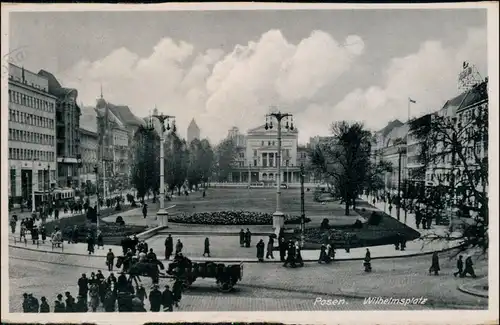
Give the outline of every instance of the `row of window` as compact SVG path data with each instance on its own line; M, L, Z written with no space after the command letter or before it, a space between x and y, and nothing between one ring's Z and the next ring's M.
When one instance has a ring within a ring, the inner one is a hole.
M283 152L284 155L288 157L290 156L290 149L284 149ZM257 154L258 156L257 150L253 150L253 156L256 157L257 157ZM271 145L271 141L269 141L269 145ZM264 145L263 142L265 141L262 141L262 145ZM274 141L272 142L273 144L274 146Z
M49 161L51 162L55 160L55 152L36 150L31 149L13 148L9 148L9 159L16 160L30 160Z
M34 143L44 145L50 145L55 146L55 136L33 132L21 130L13 129L9 128L9 140L14 141L19 141L23 142Z
M8 95L9 93L9 102L20 104L24 106L30 107L44 111L53 113L55 111L55 107L54 103L41 99L20 93L13 90L9 90Z
M9 109L9 121L40 127L48 128L50 129L54 129L54 119L52 119L36 115L18 111L17 110Z

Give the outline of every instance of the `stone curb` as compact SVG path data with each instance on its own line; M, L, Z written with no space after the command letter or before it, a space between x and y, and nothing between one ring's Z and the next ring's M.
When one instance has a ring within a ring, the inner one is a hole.
M480 290L478 290L472 287L468 284L462 284L458 286L458 290L464 293L479 297L486 298L488 298L488 291Z
M18 246L9 243L9 247L31 251L44 252L42 253L55 254L77 256L81 256L97 258L103 258L106 256L101 256L85 254L81 253L71 253L54 251L42 250L33 248ZM236 263L240 262L249 263L261 263L254 259L245 258L241 259L235 258L205 259L202 259L190 258L194 262L204 262L208 261L224 263ZM415 257L429 255L433 254L433 252L423 252L421 253L417 253L405 255L389 256L384 256L372 257L372 260L377 260L399 258ZM335 264L336 262L351 261L360 261L365 259L360 257L358 258L347 258L337 259L331 264ZM435 251L439 253L450 251L460 247L458 246ZM304 262L309 263L317 262L317 259L305 259ZM267 261L261 264L272 263L283 263L279 260L272 261Z
M136 234L137 238L139 239L146 240L154 236L161 231L167 227L165 226L159 226L152 228L145 231L141 233Z

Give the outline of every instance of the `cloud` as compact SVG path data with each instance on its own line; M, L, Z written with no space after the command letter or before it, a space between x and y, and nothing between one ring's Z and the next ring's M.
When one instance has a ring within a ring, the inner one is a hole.
M85 105L93 105L100 92L100 84L103 83L104 97L112 103L128 105L137 116L145 117L156 104L160 112L177 116L177 123L180 134L184 137L190 120L194 117L201 129L202 137L208 137L214 144L226 136L229 128L236 126L244 132L248 129L264 123L264 116L273 105L294 115L301 142L305 142L310 136L328 133L330 122L338 120L363 120L370 128L380 128L393 118L406 119L407 97L418 100L413 109L414 115L439 107L455 93L457 74L463 60L479 63L485 62L486 30L471 30L463 44L457 47L444 47L440 41L423 42L417 52L390 61L386 67L382 66L381 81L369 87L353 89L342 98L330 96L329 92L356 64L358 58L378 49L366 49L363 39L355 34L338 41L324 31L314 31L307 37L296 43L289 42L279 30L270 30L257 39L236 45L231 51L225 52L218 49L199 50L192 44L167 38L160 40L148 56L142 57L124 48L118 49L96 62L81 61L61 76L64 85L78 89L80 98Z
M487 42L485 29L470 29L463 43L456 47L446 47L439 41L427 41L421 44L418 51L403 57L392 59L384 71L382 86L375 85L364 89L356 89L352 91L336 104L327 103L317 104L309 108L325 120L330 121L343 119L350 120L364 121L366 126L376 130L384 127L391 120L395 118L406 121L408 117L408 96L418 102L411 105L411 117L419 116L440 109L448 99L458 94L458 77L463 61L468 61L475 64L484 77L487 70L486 66ZM323 126L315 129L325 131L327 126ZM319 117L316 122L320 123Z

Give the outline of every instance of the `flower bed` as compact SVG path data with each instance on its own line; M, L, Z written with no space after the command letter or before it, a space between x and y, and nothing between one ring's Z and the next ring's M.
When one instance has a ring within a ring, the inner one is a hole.
M169 221L176 223L196 224L219 225L272 225L273 218L272 214L267 213L240 211L223 211L219 212L208 212L188 214L184 214L169 217ZM285 215L285 224L300 224L301 220L301 216L295 216ZM309 222L312 220L306 217L305 223Z
M102 233L105 244L112 244L119 245L123 237L133 235L144 231L148 227L143 226L131 225L123 225L123 226L112 223L102 223L99 225L99 229ZM76 238L78 242L85 242L88 234L92 229L94 234L97 228L95 224L83 223L85 224L78 224L76 228L78 234L77 238ZM62 229L63 237L64 240L68 240L72 235L75 226L68 226Z

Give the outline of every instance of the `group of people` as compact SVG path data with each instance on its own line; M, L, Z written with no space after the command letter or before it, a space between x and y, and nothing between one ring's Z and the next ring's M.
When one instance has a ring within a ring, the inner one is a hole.
M463 278L469 275L473 278L477 278L473 267L474 264L471 256L467 256L465 260L465 269L464 264L463 255L459 255L456 266L458 270L452 274L456 277L458 276ZM431 265L429 269L429 275L433 274L435 275L439 275L440 268L439 257L437 252L433 252Z
M47 313L51 312L60 313L87 312L97 312L100 306L106 312L146 312L145 301L149 299L150 311L155 312L159 312L163 306L163 311L173 311L173 306L178 307L182 296L183 287L181 281L175 281L171 291L169 285L166 285L163 292L159 290L159 284L154 284L148 295L142 284L136 284L135 288L123 272L117 277L111 272L107 279L99 269L97 273L92 272L89 279L84 272L77 282L78 288L78 293L76 300L68 290L64 295L58 294L52 308L52 310L45 296L41 297L41 303L30 293L24 293L22 302L23 312L28 313Z

